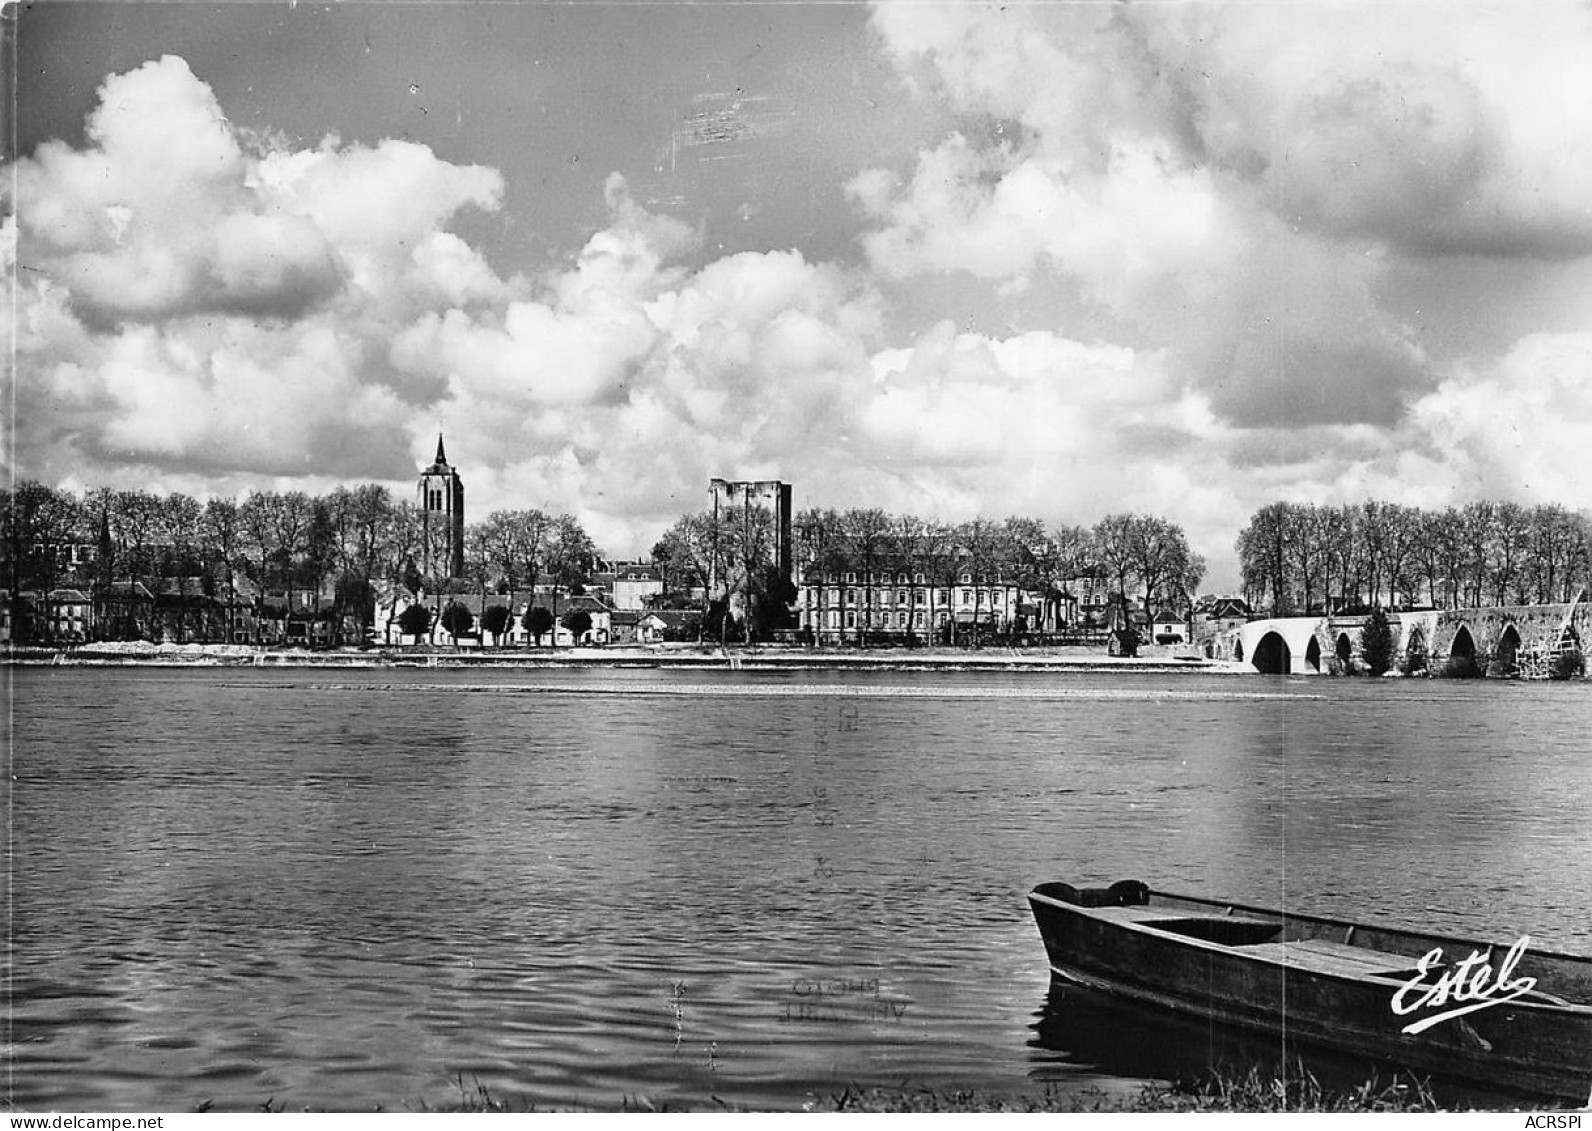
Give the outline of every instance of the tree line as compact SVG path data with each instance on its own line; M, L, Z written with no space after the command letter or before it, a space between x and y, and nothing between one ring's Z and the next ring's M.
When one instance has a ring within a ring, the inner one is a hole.
M505 594L511 607L522 593L580 593L597 568L598 550L576 517L531 508L494 511L464 529L464 577L449 576L444 532L423 522L420 508L377 483L338 488L324 494L261 491L201 501L185 494L99 488L76 492L26 480L0 494L4 553L0 581L13 594L75 586L99 592L115 581L175 579L178 600L238 602L237 580L248 580L256 592L331 601L333 623L372 627L377 590L399 590L437 598L423 631L460 626L459 613L445 608L446 595L468 592ZM1022 515L949 524L874 508L808 508L792 516L790 555L798 575L881 577L886 570L922 574L937 586L955 585L963 575L1017 585L1041 598L1053 618L1078 578L1093 578L1145 612L1161 601L1185 609L1206 569L1179 526L1161 517L1136 514L1110 514L1093 526L1051 525ZM764 506L717 517L709 510L684 515L653 545L650 557L664 583L658 607L699 606L707 633L761 640L790 625L797 590L778 568L774 515ZM538 636L550 629L543 614L526 628ZM493 623L480 626L495 635L510 626ZM874 590L864 584L865 612Z
M1419 606L1450 608L1568 602L1592 579L1592 518L1557 505L1529 507L1507 502L1482 501L1436 510L1372 500L1355 505L1333 506L1276 502L1257 510L1236 541L1246 598L1254 609L1281 615Z
M336 488L323 495L265 491L201 502L185 494L97 488L79 493L24 481L0 494L0 520L6 557L0 581L15 595L25 589L45 594L68 583L101 591L115 581L174 579L179 600L206 598L235 603L235 579L248 579L257 589L316 600L330 593L335 621L371 626L379 585L437 596L439 621L444 594L467 592L506 592L510 597L550 585L554 597L585 585L596 566L597 549L576 517L533 509L496 511L464 530L464 577L449 577L444 531L427 526L418 507L376 484Z
M867 634L876 585L903 572L937 587L955 586L966 575L980 583L1007 582L1039 596L1046 606L1042 616L1052 624L1077 578L1098 578L1126 602L1141 603L1147 613L1156 601L1186 609L1206 570L1204 559L1193 551L1182 528L1162 517L1136 514L1110 514L1091 527L1056 525L1020 515L950 524L873 508L807 508L796 513L791 520L792 558L801 577L832 580L851 575L862 579L859 639ZM724 517L705 511L683 517L656 543L651 554L664 573L666 588L684 578L716 577L732 623L749 639L783 622L796 598L774 569L775 519L766 507L756 507ZM712 593L705 613L713 620Z

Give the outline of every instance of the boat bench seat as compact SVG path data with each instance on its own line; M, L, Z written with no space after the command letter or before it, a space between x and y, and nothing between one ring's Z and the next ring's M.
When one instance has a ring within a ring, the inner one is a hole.
M1089 908L1090 916L1121 922L1153 924L1156 920L1175 920L1187 918L1187 914L1170 908L1139 905L1134 906L1108 906Z
M1379 951L1324 939L1304 939L1251 945L1243 948L1246 953L1281 960L1288 965L1319 971L1333 972L1356 976L1368 974L1409 974L1415 970L1419 960L1414 957Z

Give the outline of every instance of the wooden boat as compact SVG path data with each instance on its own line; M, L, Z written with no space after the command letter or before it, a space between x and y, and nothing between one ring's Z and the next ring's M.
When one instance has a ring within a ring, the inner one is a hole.
M1107 888L1079 889L1064 883L1042 883L1028 896L1055 976L1137 1001L1227 1024L1275 1033L1285 1041L1312 1044L1414 1070L1578 1105L1592 1105L1592 958L1542 952L1523 939L1507 944L1485 943L1277 911L1151 890L1139 881L1122 881Z

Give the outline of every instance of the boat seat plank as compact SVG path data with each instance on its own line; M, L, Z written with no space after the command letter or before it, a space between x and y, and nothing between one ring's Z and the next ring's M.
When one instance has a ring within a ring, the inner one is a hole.
M1139 923L1152 923L1158 920L1170 920L1186 918L1185 914L1169 908L1140 905L1131 906L1107 906L1088 908L1088 915L1122 922Z
M1252 945L1241 948L1247 953L1266 958L1279 959L1288 965L1318 971L1358 976L1370 973L1405 973L1415 969L1419 959L1408 956L1377 951L1322 939L1306 939Z

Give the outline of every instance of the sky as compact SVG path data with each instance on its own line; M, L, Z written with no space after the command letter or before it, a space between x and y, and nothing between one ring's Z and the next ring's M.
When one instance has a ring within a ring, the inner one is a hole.
M709 478L787 480L798 506L872 506L949 521L1022 514L1059 526L1132 510L1173 519L1210 565L1204 590L1238 588L1234 539L1256 509L1276 500L1340 504L1375 498L1434 508L1480 498L1592 506L1592 2L962 3L153 3L56 2L9 9L16 86L1 251L14 292L0 315L14 359L5 456L11 474L76 489L101 485L216 496L381 481L408 498L441 433L465 484L468 517L520 506L575 513L608 554L641 556L679 515L705 507Z

